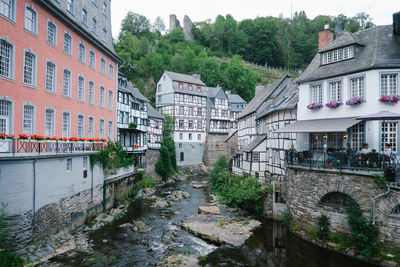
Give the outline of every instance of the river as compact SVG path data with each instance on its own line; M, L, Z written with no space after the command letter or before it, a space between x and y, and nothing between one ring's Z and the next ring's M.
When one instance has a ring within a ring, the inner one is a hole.
M301 239L286 231L285 227L278 222L267 220L262 220L262 227L256 230L243 246L236 248L229 246L218 247L194 236L183 230L179 226L179 222L183 220L185 216L189 216L197 213L197 206L206 204L209 199L209 191L207 187L200 189L194 189L188 181L164 186L157 191L158 196L164 196L175 190L180 189L190 193L190 198L178 201L174 206L167 208L160 208L152 207L152 199L137 199L131 203L125 216L111 225L106 226L90 234L89 237L92 241L92 249L85 251L72 251L53 258L41 266L155 266L165 255L178 254L206 255L205 266L320 266L327 267L332 266L375 266L314 245ZM119 226L134 221L140 220L152 229L143 233Z

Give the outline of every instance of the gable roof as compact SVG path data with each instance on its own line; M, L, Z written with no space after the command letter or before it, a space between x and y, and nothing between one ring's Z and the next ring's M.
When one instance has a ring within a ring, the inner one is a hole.
M169 71L164 71L164 73L168 75L172 80L189 83L205 86L207 86L199 79L198 79L191 75L182 74Z
M303 73L298 79L298 83L302 83L340 76L372 69L389 68L400 68L400 36L393 36L393 30L392 25L387 25L385 26L378 26L350 34L351 33L346 33L330 43L321 53L317 53L312 61ZM355 43L362 45L357 54L356 52L355 58L326 65L321 65L321 57L324 51L330 50Z
M260 135L256 137L253 141L243 148L243 151L246 152L250 152L252 151L261 143L267 138L267 135Z
M240 95L236 94L228 94L228 101L231 103L246 103L246 102Z
M238 129L234 129L236 130L231 131L228 133L228 137L226 138L225 143L229 141L232 137L236 135L238 131Z
M297 106L298 98L298 88L296 82L289 84L271 101L265 107L257 116L256 119L259 119L266 116L271 113L277 111L287 109L292 109Z
M143 101L148 102L150 101L146 98L146 97L141 94L138 88L134 86L131 82L128 82L128 87L130 90L130 91L134 97Z
M148 117L151 117L160 119L164 119L164 117L148 102L147 105L147 109Z
M259 107L268 97L274 90L277 86L279 86L282 81L288 77L289 76L286 76L281 79L270 84L259 90L250 102L243 110L238 116L238 120L252 113L256 112Z

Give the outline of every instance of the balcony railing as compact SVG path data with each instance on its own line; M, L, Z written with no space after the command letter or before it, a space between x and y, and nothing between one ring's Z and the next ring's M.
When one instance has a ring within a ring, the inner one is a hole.
M289 150L286 154L288 166L294 165L312 168L320 168L343 169L358 171L383 171L386 178L390 181L395 179L400 167L399 162L399 158L394 155L388 156L374 152L371 152L367 154L363 154L343 151L331 151L327 152L321 151L303 151Z
M4 155L6 153L14 155L21 155L21 153L64 153L85 152L96 151L101 150L105 148L107 144L106 142L77 141L71 141L49 140L41 140L23 139L18 138L14 139L0 139L0 152Z

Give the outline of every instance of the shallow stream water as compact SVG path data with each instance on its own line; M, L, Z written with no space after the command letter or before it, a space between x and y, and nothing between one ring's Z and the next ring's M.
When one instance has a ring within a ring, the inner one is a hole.
M149 199L137 199L131 203L125 216L111 225L106 226L90 234L89 238L93 241L93 250L85 251L73 251L53 258L43 265L75 266L155 266L165 255L180 254L207 255L205 266L310 266L336 267L357 266L374 266L364 262L318 247L291 234L278 222L266 220L262 222L262 227L256 230L243 246L236 248L229 246L218 247L202 240L183 230L179 226L179 222L183 220L185 216L189 216L197 213L197 207L206 204L210 198L208 188L194 189L188 181L165 186L159 189L157 194L160 198L175 190L180 189L190 193L190 198L177 201L174 206L166 208L159 208L151 207L153 201ZM118 226L127 223L131 223L136 220L140 220L152 228L148 232L142 233Z

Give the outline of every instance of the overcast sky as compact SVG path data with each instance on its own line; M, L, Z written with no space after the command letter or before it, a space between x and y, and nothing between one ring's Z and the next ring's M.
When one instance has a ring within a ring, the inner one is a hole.
M121 0L111 0L112 29L114 38L118 36L122 19L130 11L144 15L153 23L155 18L159 16L162 18L168 30L169 27L169 14L176 14L179 21L183 24L183 19L184 15L188 15L193 22L202 21L209 19L215 20L216 16L230 14L238 21L249 18L255 18L258 16L272 16L277 17L281 14L285 17L290 17L292 9L293 12L303 10L306 12L307 17L311 19L318 15L330 15L335 16L343 14L349 17L361 12L366 12L373 18L373 22L377 25L386 25L392 23L392 14L396 12L400 11L400 0L337 0L333 1L313 0L202 0L198 1L184 0L160 0L156 1L152 0L143 1Z

